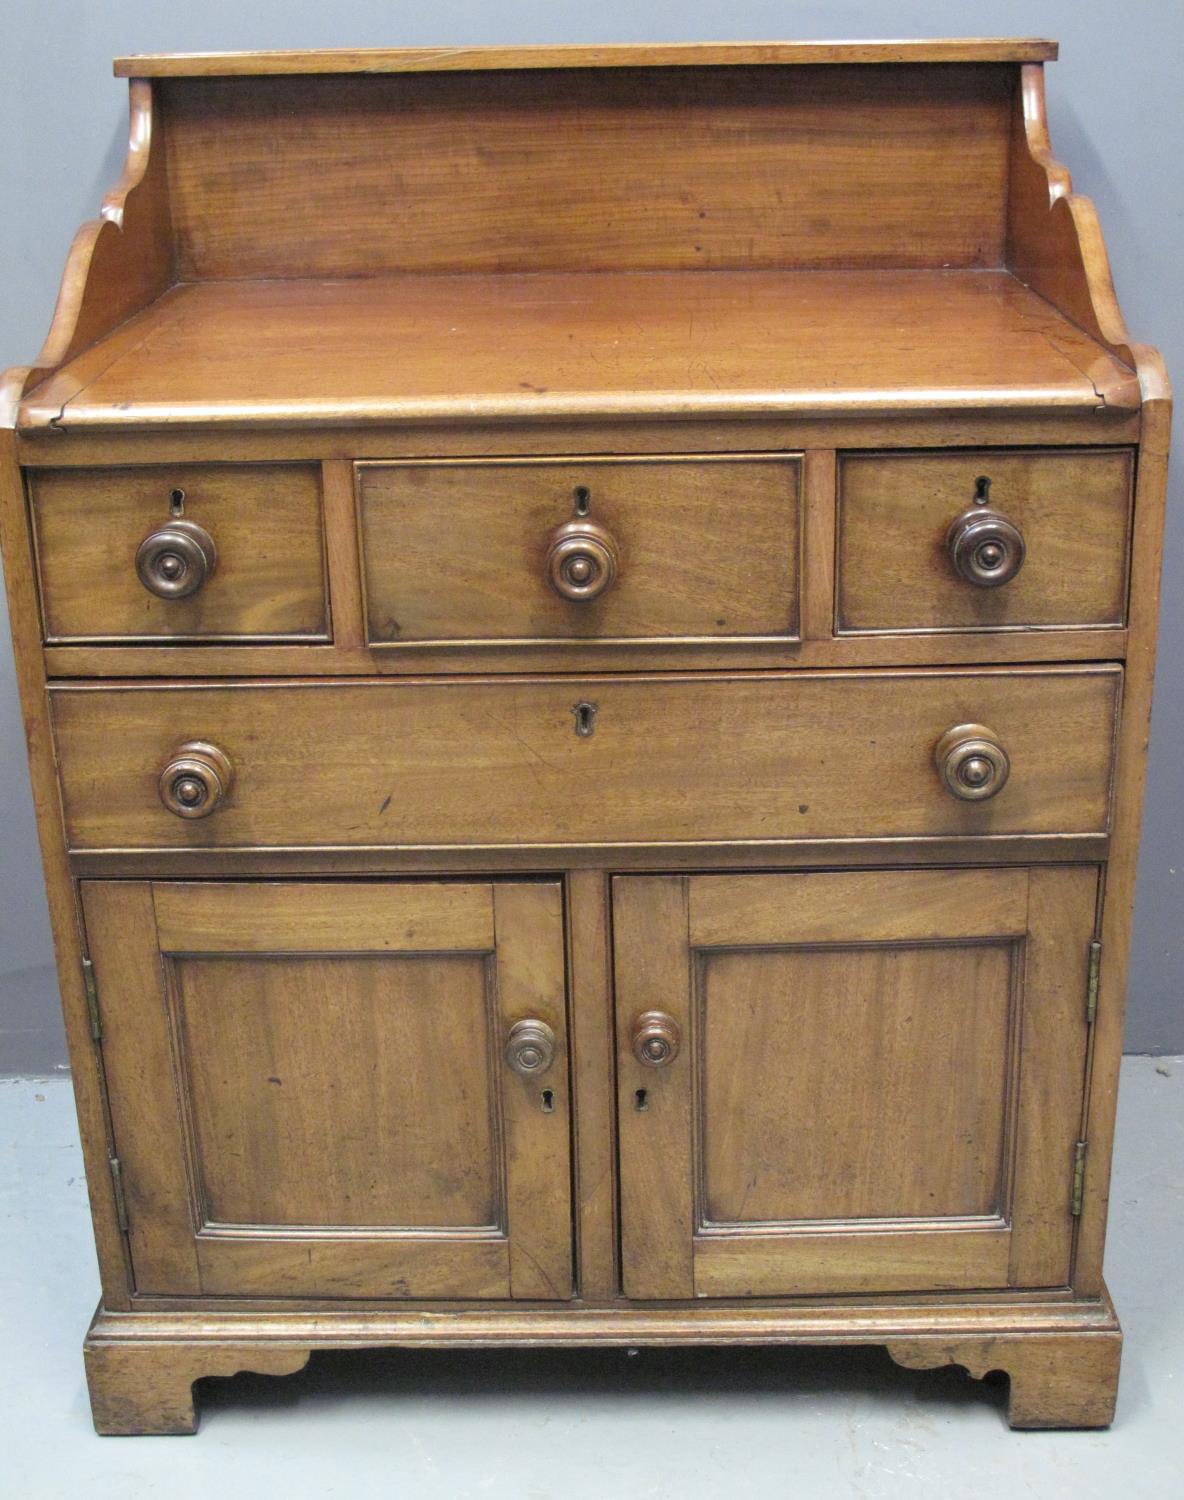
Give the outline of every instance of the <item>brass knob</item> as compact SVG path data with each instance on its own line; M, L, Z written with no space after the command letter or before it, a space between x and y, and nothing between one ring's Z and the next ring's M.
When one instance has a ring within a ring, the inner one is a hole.
M1025 544L1021 531L1009 520L992 509L974 508L955 518L947 531L946 544L952 566L965 581L980 587L995 587L1005 584L1015 577L1024 561Z
M680 1051L681 1033L677 1022L668 1014L658 1011L651 1011L639 1015L633 1025L631 1037L633 1052L638 1062L645 1066L657 1068L672 1063Z
M200 589L214 571L218 559L214 540L205 529L193 522L177 519L164 524L145 537L138 547L135 562L138 578L148 591L164 599L177 599L189 597Z
M166 809L177 816L190 819L205 817L213 813L229 791L233 781L233 767L228 757L217 747L206 742L192 741L181 745L160 773L159 790L161 801Z
M524 1077L533 1077L545 1073L551 1066L555 1058L556 1046L555 1033L549 1025L536 1019L518 1021L511 1029L505 1042L505 1060L514 1072Z
M597 523L579 518L556 528L549 539L546 563L546 577L553 588L561 597L574 602L590 601L602 595L613 583L619 562L617 545L611 533Z
M942 736L935 748L935 762L945 789L960 800L979 801L994 797L1006 784L1010 770L1009 758L992 730L978 724L961 724L951 728Z

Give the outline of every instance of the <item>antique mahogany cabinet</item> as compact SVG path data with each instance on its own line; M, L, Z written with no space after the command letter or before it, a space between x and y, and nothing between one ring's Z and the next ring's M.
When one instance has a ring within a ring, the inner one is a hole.
M45 349L0 385L4 564L103 1288L84 1349L96 1426L108 1433L192 1431L195 1380L242 1370L292 1373L316 1350L395 1345L881 1344L902 1365L1007 1372L1015 1426L1101 1426L1112 1416L1122 1336L1101 1276L1131 903L1151 687L1170 396L1161 359L1123 327L1095 214L1050 153L1042 93L1048 41L282 53L127 58L132 124L125 174L73 245Z

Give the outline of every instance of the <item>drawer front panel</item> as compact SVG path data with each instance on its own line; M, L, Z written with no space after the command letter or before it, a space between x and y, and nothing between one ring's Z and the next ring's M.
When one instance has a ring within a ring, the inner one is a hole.
M841 632L975 630L1121 625L1125 621L1133 452L1126 449L849 455L840 463L837 628ZM984 567L974 565L974 552L984 544L997 550ZM1014 577L1002 582L1013 561L1019 561ZM995 530L1000 519L1014 530Z
M592 641L622 643L679 639L741 645L754 639L795 639L798 633L800 460L778 458L384 463L359 464L357 482L368 638L373 646Z
M323 550L319 467L315 465L173 465L138 468L34 471L30 476L30 503L38 561L45 634L47 641L328 640L329 634ZM184 538L205 550L201 557L189 554L175 536L178 521Z
M57 686L50 693L69 842L74 849L303 846L550 845L1105 832L1108 824L1113 742L1121 669L1081 669L680 676L440 682L388 682L117 688ZM997 794L970 801L953 794L934 760L941 741L947 777L955 766L972 793L994 775ZM1011 766L1005 785L991 759L1001 747Z

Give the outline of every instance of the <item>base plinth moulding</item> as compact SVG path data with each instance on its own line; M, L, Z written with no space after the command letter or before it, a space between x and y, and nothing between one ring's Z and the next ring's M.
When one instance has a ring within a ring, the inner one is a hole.
M959 1365L976 1378L1000 1370L1010 1377L1009 1424L1017 1428L1103 1427L1113 1418L1122 1343L1121 1329L1108 1298L1094 1302L1048 1301L964 1303L945 1307L875 1303L782 1307L694 1306L523 1308L473 1311L433 1310L290 1312L97 1312L83 1347L95 1426L101 1434L193 1433L198 1423L194 1386L199 1379L247 1371L275 1375L295 1374L315 1351L440 1345L546 1347L612 1345L883 1345L895 1363L914 1370Z

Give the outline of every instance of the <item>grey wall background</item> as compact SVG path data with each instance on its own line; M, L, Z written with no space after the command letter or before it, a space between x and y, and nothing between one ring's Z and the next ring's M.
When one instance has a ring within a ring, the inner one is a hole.
M111 78L110 58L121 53L290 47L558 42L845 39L964 35L1044 35L1061 40L1061 61L1049 66L1049 109L1054 148L1101 213L1121 304L1134 337L1153 339L1163 350L1184 401L1184 332L1178 250L1184 228L1184 95L1179 78L1184 49L1184 0L1134 0L1123 7L1070 0L826 0L822 3L758 0L663 5L652 0L529 0L438 0L427 6L376 0L214 0L5 0L0 7L0 138L8 144L0 160L0 366L32 361L48 326L70 239L120 173L126 137L126 85ZM1127 1043L1131 1051L1184 1052L1184 787L1177 748L1184 737L1184 452L1175 460L1166 562L1161 651L1135 923ZM52 980L50 944L11 653L0 599L0 1073L64 1067L64 1046Z

